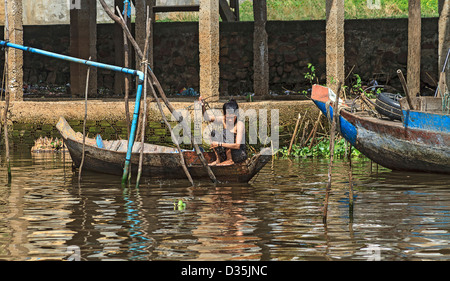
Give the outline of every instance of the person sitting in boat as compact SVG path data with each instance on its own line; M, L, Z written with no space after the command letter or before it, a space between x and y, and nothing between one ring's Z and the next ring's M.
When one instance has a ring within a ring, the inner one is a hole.
M216 157L216 160L209 165L216 165L220 166L231 165L235 163L241 163L247 159L247 155L245 141L245 126L243 122L238 119L239 107L236 101L232 99L223 105L223 116L209 116L206 112L202 98L200 95L199 100L202 106L202 112L206 121L211 122L218 122L222 124L223 128L222 132L222 137L218 136L213 130L212 137L211 147L215 153Z

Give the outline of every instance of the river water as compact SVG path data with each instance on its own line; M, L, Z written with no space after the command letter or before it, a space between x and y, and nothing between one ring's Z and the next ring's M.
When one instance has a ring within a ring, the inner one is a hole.
M268 163L260 173L248 184L233 185L225 184L214 186L207 182L200 183L195 187L189 187L188 181L161 181L145 179L139 188L121 188L119 177L83 172L83 180L78 183L78 175L72 171L70 157L59 154L33 154L15 151L12 156L12 182L8 185L3 155L0 171L0 260L64 260L77 259L89 261L110 260L158 260L258 261L377 260L397 261L408 260L450 260L450 176L397 172L380 167L363 158L353 160L353 212L349 206L349 188L348 165L344 160L336 160L334 165L327 224L323 224L322 217L328 166L328 160L305 159L289 160L278 159Z

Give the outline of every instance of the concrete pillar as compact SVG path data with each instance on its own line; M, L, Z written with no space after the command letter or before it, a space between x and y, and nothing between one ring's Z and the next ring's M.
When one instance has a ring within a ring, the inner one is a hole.
M439 23L439 46L438 50L439 60L439 69L438 67L439 74L443 69L444 64L447 54L450 47L450 0L439 0L439 10L440 14ZM450 87L450 61L449 61L445 70L446 71L445 78L447 87Z
M344 83L345 77L345 70L344 66L345 62L344 47L344 0L326 0L326 66L327 84L333 91L337 92L338 83L340 82Z
M125 65L124 48L124 39L122 27L118 23L114 23L114 38L113 36L114 43L115 65L119 66L128 67ZM125 92L124 77L125 76L123 73L115 72L114 75L115 76L114 81L114 93L121 94ZM115 7L118 6L121 10L124 9L124 0L114 0L114 11L116 15L117 13ZM127 17L125 17L129 26Z
M69 51L70 55L78 58L87 59L91 56L91 60L96 61L97 57L96 42L97 44L97 27L96 20L97 16L96 1L84 0L80 0L80 6L78 7L74 6L70 11L70 47ZM87 70L87 66L74 63L70 63L70 74L71 96L84 96ZM94 66L90 71L89 88L89 95L97 95L97 70Z
M219 74L220 76L219 63L220 50L219 43L219 0L200 0L199 23L199 41L200 63L200 94L210 102L219 101Z
M254 91L256 96L263 96L269 94L269 72L268 49L268 36L266 31L267 13L267 4L266 0L262 0L253 2L254 20L254 40L253 44L254 60L253 69L254 67Z
M407 84L410 94L414 97L418 94L420 94L420 75L421 53L421 11L420 0L409 0L409 4L408 8L409 12L408 21L408 48L407 71Z
M149 49L148 61L151 68L153 68L154 64L153 55L153 22L155 21L155 17L153 12L153 8L156 4L156 0L136 0L135 3L136 12L135 27L135 35L136 41L140 47L142 51L144 50L146 35L146 29L147 7L149 11L149 16L152 20L152 25L150 28ZM136 61L137 65L136 66L137 69L140 69L140 61L137 57Z
M8 67L7 71L9 80L7 85L9 85L10 101L23 101L23 51L18 50L13 48L9 48L7 62L8 60ZM23 45L23 26L22 17L23 11L22 4L22 0L8 0L7 3L8 19L9 41L12 43Z

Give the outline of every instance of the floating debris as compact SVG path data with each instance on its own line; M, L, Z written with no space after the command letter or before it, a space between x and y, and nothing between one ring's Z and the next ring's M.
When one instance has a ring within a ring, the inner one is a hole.
M64 144L62 139L43 137L45 138L39 137L39 139L35 140L35 145L31 148L31 152L35 153L48 152L55 152L65 150L67 149Z

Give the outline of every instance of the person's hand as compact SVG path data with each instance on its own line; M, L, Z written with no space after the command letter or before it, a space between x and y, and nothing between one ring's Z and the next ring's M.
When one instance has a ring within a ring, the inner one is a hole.
M199 98L200 99L198 99L202 107L204 104L203 99L200 95Z
M215 148L220 146L220 143L213 141L212 141L210 146L212 147L210 148Z

